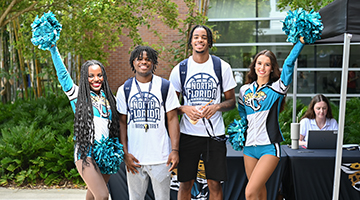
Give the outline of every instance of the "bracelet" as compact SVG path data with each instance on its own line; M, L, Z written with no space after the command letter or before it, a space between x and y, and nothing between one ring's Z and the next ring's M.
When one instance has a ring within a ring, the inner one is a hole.
M172 151L176 151L179 152L179 150L177 149L172 149Z

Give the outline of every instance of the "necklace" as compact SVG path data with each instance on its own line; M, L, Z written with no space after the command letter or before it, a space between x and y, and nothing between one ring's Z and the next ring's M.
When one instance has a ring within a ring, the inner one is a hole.
M152 84L153 76L151 79L149 86L147 98L145 98L145 96L143 92L142 92L138 83L136 79L136 76L135 78L135 82L139 93L141 98L145 105L145 120L146 122L144 126L144 127L146 133L149 127L147 123L147 111L149 98L151 87L152 89Z

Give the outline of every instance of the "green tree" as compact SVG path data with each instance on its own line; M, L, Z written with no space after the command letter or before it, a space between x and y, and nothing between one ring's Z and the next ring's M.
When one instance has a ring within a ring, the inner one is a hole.
M316 11L334 1L335 0L311 0L313 1L305 0L279 0L277 6L281 11L285 9L289 6L290 8L290 10L295 10L299 8L302 8L308 11L311 11L312 9Z
M171 55L168 59L170 63L178 63L189 56L192 52L188 49L188 45L187 43L190 36L190 32L193 26L199 24L205 24L207 20L207 15L209 0L184 0L187 7L188 12L185 19L179 19L180 26L177 27L178 33L180 39L173 41L172 44L167 46L168 55ZM216 34L218 32L214 32L215 37L217 37Z
M73 65L71 70L76 78L79 76L79 71L81 60L96 59L106 64L109 54L107 50L113 50L117 47L122 46L123 42L119 39L121 35L126 35L131 39L134 45L143 43L138 31L139 26L145 26L156 35L160 37L160 34L153 30L151 23L154 19L159 19L166 25L171 28L175 28L179 25L177 20L178 14L177 5L173 2L169 0L62 0L40 0L36 1L16 0L6 0L1 2L0 15L1 40L0 50L1 54L0 58L4 66L1 66L0 77L6 84L9 88L9 80L13 78L15 83L19 81L18 77L27 74L32 74L31 70L36 71L35 76L30 79L35 87L41 88L41 81L34 79L45 75L52 80L55 78L51 64L45 65L39 67L40 63L46 63L49 59L49 53L38 49L33 46L30 41L31 35L31 24L37 15L41 16L45 12L52 11L63 26L60 39L57 44L62 55L71 55ZM10 46L14 44L17 51L11 51L11 55L6 55ZM34 90L35 96L41 96L41 90ZM19 66L22 58L27 65ZM26 88L26 81L23 77L22 86ZM5 86L5 90L9 97L11 92ZM29 63L34 63L35 67L30 67ZM17 20L20 21L17 23L10 23ZM6 98L5 103L12 98ZM2 37L9 34L9 37ZM13 36L17 34L17 39Z

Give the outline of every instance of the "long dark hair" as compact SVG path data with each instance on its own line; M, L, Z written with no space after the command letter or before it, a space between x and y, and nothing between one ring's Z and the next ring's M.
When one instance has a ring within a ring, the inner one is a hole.
M107 79L106 71L104 67L99 61L95 60L89 60L84 63L81 68L80 77L78 96L76 104L74 126L75 141L78 147L78 151L76 157L80 155L80 159L83 159L83 164L88 165L86 158L89 153L93 154L93 148L95 137L95 132L93 118L94 118L93 109L88 78L88 71L89 67L93 65L97 65L101 68L104 81L103 80L101 89L102 89L108 101L105 101L105 105L109 102L112 115L112 120L109 120L108 126L109 130L109 137L113 138L118 137L120 128L119 123L119 114L116 108L116 101L114 96L110 89ZM105 106L107 110L108 105Z
M263 55L269 58L271 63L272 70L270 74L269 80L269 84L270 83L277 81L280 77L281 74L277 60L277 59L274 53L269 50L263 50L258 53L255 56L253 60L249 66L250 70L247 74L245 84L248 84L258 80L256 79L258 78L256 73L255 70L256 63L259 56ZM286 97L286 93L281 103L280 110L281 113L284 109L286 101L285 102Z
M310 119L315 119L316 117L314 110L314 107L316 103L323 101L327 104L328 109L327 111L326 118L332 119L333 117L331 108L330 103L328 99L328 98L321 94L319 94L314 97L313 98L310 103L306 112L302 118L301 119L307 118Z

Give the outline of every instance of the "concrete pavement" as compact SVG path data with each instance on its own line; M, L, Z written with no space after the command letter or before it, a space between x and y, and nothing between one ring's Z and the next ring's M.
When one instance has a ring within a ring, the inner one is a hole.
M27 200L78 200L85 199L86 191L85 189L14 189L2 187L0 187L0 199L3 200L22 200L26 199Z

